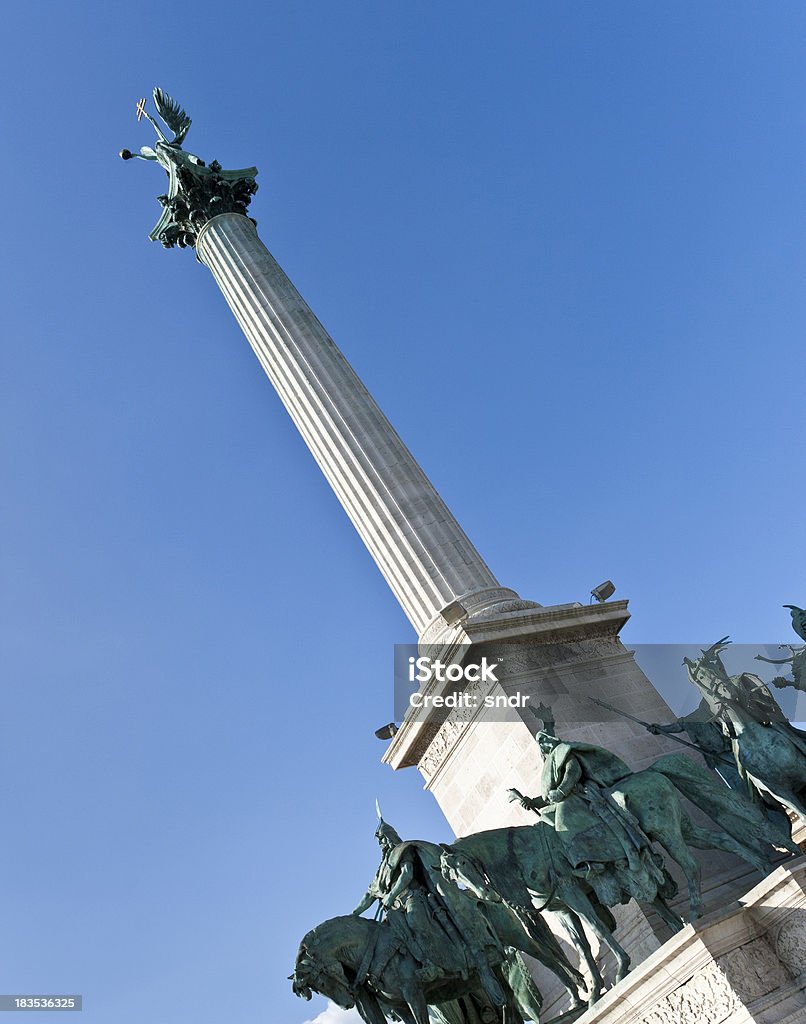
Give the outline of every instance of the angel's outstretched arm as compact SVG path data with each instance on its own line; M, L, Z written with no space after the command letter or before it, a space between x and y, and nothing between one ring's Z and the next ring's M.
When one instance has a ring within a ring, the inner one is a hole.
M137 154L127 149L120 150L119 156L124 160L128 160L134 158L155 161L158 159L156 152L149 147L143 146Z

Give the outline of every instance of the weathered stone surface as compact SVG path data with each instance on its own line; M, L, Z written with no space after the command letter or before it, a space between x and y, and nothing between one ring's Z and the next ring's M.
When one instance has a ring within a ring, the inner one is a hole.
M671 712L615 634L618 625L610 620L611 635L572 640L565 645L520 639L514 654L508 645L499 673L501 681L495 692L529 692L534 707L542 701L551 704L556 714L558 732L562 737L604 746L622 756L635 770L646 767L664 754L680 750L668 738L654 737L630 722L584 720L591 692L649 721L671 720ZM532 715L512 709L506 721L495 721L481 709L476 712L458 709L440 726L420 755L419 770L459 837L501 826L529 824L534 820L516 803L507 803L506 792L510 787L532 795L543 764L534 736L539 724ZM707 912L723 907L751 888L761 877L751 868L731 855L710 850L696 853L701 865L703 902ZM618 909L619 939L638 965L670 934L649 907L634 904ZM538 980L546 995L545 1016L549 1019L567 1007L555 981L540 974ZM486 637L493 630L488 623L479 645L472 649L472 660L498 650ZM675 908L685 917L688 889L669 857L665 858L682 888ZM408 741L412 750L418 748L405 735L391 745L385 757L391 762ZM544 607L538 611L517 613L520 622L529 617L545 623L553 609ZM707 827L714 828L694 807L688 810ZM556 639L558 624L545 630ZM472 636L475 627L470 622L463 628Z
M577 1024L801 1024L806 1021L806 974L803 970L806 927L806 857L784 864L751 890L731 909L713 913L666 942L579 1019Z
M708 965L676 991L668 996L656 1007L643 1018L642 1024L701 1024L726 1020L741 1009L742 1003L732 990L724 973L716 962Z
M806 969L806 909L797 909L784 919L775 937L775 951L781 962L789 969L793 976L797 976Z
M742 1004L747 1004L790 982L790 974L766 937L760 938L718 958L716 964L724 975L731 990Z

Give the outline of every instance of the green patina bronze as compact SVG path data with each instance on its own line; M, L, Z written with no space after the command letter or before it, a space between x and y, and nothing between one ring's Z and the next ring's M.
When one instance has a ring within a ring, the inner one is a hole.
M737 771L744 783L747 796L782 830L789 831L787 812L806 824L806 734L789 722L766 684L756 675L748 672L730 676L720 656L730 642L725 636L706 650L696 660L684 659L690 680L698 689L730 745ZM793 608L793 622L801 609Z
M787 665L791 666L792 679L782 676L776 676L771 683L778 688L791 687L806 693L806 646L780 645L790 651L790 655L782 659L769 659L757 654L756 660L777 665ZM806 640L806 610L792 605L784 605L783 607L790 609L793 629L801 639Z
M589 744L563 741L554 734L554 723L547 708L540 711L546 727L536 736L544 759L539 794L532 798L510 789L510 798L541 817L541 825L553 828L571 875L595 895L599 902L610 907L631 898L651 902L673 930L681 924L666 904L676 889L653 843L661 846L685 873L689 892L690 920L701 913L700 869L690 847L731 851L761 871L768 870L770 857L782 847L797 852L785 833L740 793L732 793L717 777L683 754L663 756L648 769L634 774L622 760L605 749ZM681 801L684 795L721 826L717 831L693 823Z
M258 187L256 181L257 169L253 167L227 171L214 159L209 165L195 155L184 150L182 144L192 121L179 104L161 90L155 87L153 94L156 111L172 135L167 135L156 121L145 109L143 101L138 107L138 118L142 114L153 126L159 138L154 147L143 146L137 154L123 148L119 154L124 161L134 158L158 162L166 171L169 179L168 193L157 197L165 209L149 237L167 247L194 247L200 230L211 219L219 214L234 213L245 215L250 202Z
M674 932L683 924L667 903L678 893L659 847L683 870L688 888L691 921L701 914L700 868L691 848L732 852L764 874L777 852L801 853L790 834L790 817L806 822L806 734L790 724L764 681L752 673L730 676L720 656L729 642L725 637L684 664L702 699L697 711L666 726L644 722L627 712L595 700L658 735L667 735L704 756L707 767L683 753L666 755L638 773L605 747L559 738L551 708L541 704L533 713L543 724L536 737L542 760L538 794L529 797L512 788L508 796L538 818L534 825L492 829L439 846L423 841L405 842L381 817L376 836L383 852L377 872L351 917L330 919L307 934L301 944L292 978L295 993L308 998L315 990L345 1008L356 1007L366 1024L383 1024L391 1018L414 1024L518 1024L526 1018L538 1022L542 999L521 957L525 953L539 960L560 979L572 998L572 1009L562 1020L578 1016L584 992L590 1006L602 995L603 979L585 932L591 933L616 957L616 982L625 976L631 960L615 936L616 922L609 908L633 899L650 902ZM551 912L591 976L587 990L543 919L543 912ZM705 812L718 827L710 829L694 823L686 812L683 797ZM785 680L777 685L799 685L806 646L779 663L793 664L794 683ZM806 610L788 605L797 635L806 640ZM360 916L377 903L374 922ZM692 742L676 739L685 730Z
M527 934L516 913L502 902L483 902L470 892L459 888L443 869L444 848L425 841L403 841L391 825L381 820L375 835L381 848L381 865L352 915L326 921L303 937L292 977L294 992L305 998L318 991L346 1009L355 1006L368 1024L382 1024L391 1013L420 1024L478 1024L503 1019L514 1024L526 1019L538 1022L542 999L520 954L526 952L554 972L569 991L575 1007L584 1005L578 991L585 986L582 977L571 965L555 937L542 921ZM360 917L376 903L377 909L374 921Z
M559 978L572 998L568 1021L578 1014L584 997L590 1006L600 997L605 983L585 932L590 932L616 957L616 982L626 975L631 960L615 936L616 922L609 908L633 899L650 902L674 932L683 925L667 904L677 891L658 846L681 867L687 879L691 920L701 913L700 870L691 848L730 851L766 874L772 856L781 849L799 853L775 811L759 799L760 790L731 789L715 773L684 754L670 754L638 773L606 748L558 738L551 709L542 705L534 712L544 725L536 737L543 761L538 794L532 798L510 789L510 798L538 816L536 824L489 830L440 846L424 841L405 841L381 818L376 835L381 848L381 864L352 916L329 919L303 937L292 977L294 992L308 999L315 990L345 1008L355 1007L367 1024L398 1018L416 1024L519 1024L523 1019L538 1021L542 999L521 957L524 953L538 960ZM729 677L719 657L722 640L688 668L704 699L697 722L724 728L741 782L762 783L774 793L778 808L795 809L780 780L806 769L806 737L788 723L768 690L755 676ZM545 911L553 915L592 978L587 989L543 919ZM713 830L694 824L686 812L681 798L686 797L719 825ZM703 736L688 722L698 746L714 742L713 757L721 767L726 755L709 729ZM360 916L376 904L374 921Z
M538 737L545 760L539 797L529 798L511 790L513 797L541 816L535 825L496 829L469 836L440 847L426 841L405 841L382 819L375 835L381 848L381 864L352 916L328 920L307 934L301 944L292 978L295 993L308 999L315 990L345 1008L356 1007L367 1024L380 1024L393 1015L422 1024L476 1024L495 1019L515 1024L524 1019L538 1020L541 999L520 956L524 953L539 960L563 982L577 1011L583 999L582 981L541 916L549 910L564 927L568 938L593 979L585 995L591 1006L603 991L603 979L585 933L589 929L617 958L617 980L627 972L630 958L615 937L615 921L608 908L633 898L649 900L675 931L683 925L665 903L677 890L651 842L661 843L688 874L693 916L699 911L699 873L687 845L731 850L763 870L774 846L763 817L748 802L732 793L712 774L682 754L663 758L649 770L633 774L625 763L603 748L560 741L550 720ZM681 806L680 794L691 797L711 814L727 820L724 834L693 826ZM376 904L375 921L359 916Z
M740 792L746 788L734 764L730 742L723 732L721 725L714 716L707 702L703 699L695 711L668 724L646 724L646 728L655 735L664 735L674 737L683 731L688 735L694 746L700 750L708 767L719 774L728 787Z

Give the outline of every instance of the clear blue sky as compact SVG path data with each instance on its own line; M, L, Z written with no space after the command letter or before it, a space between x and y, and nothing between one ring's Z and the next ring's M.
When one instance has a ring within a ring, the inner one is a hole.
M228 166L259 165L261 189L252 207L263 237L363 377L503 583L544 604L581 599L606 576L632 604L627 643L792 640L783 602L806 604L803 465L806 310L806 8L787 2L370 3L92 3L17 3L4 16L3 382L2 797L0 992L84 992L84 1024L303 1022L325 1007L297 1002L286 980L300 936L318 921L353 908L375 868L374 797L404 835L447 838L447 825L416 774L383 768L373 729L390 719L392 644L412 640L410 629L266 380L208 273L190 254L149 243L165 178L156 166L119 161L116 151L150 142L151 130L134 122L134 102L158 84L181 100L194 119L187 146Z

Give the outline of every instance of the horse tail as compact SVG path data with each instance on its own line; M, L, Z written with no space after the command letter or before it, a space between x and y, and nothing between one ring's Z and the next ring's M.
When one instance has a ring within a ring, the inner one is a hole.
M742 846L751 848L755 845L774 849L779 846L790 846L790 837L783 832L777 823L769 818L743 794L718 782L712 772L698 764L686 755L673 754L662 757L646 770L666 778L675 789L712 818L729 835Z

